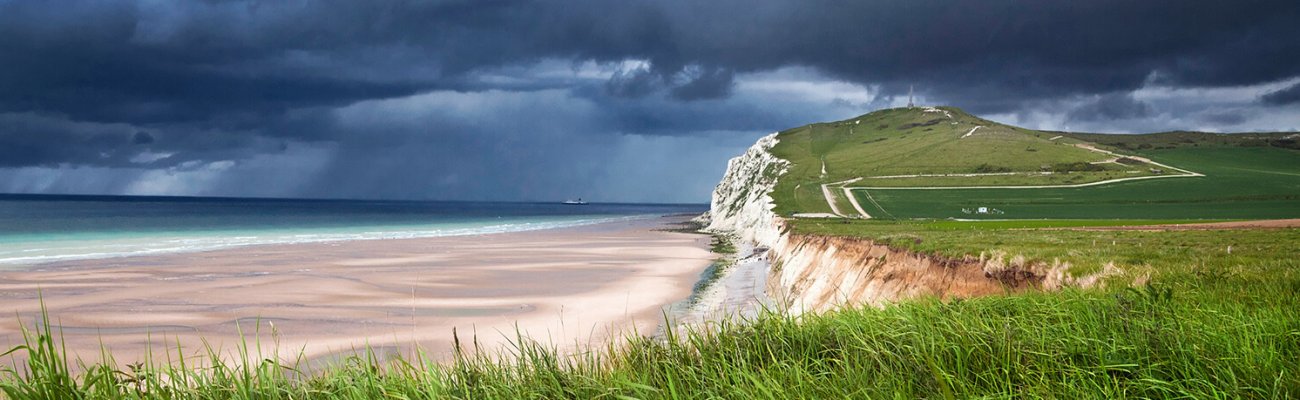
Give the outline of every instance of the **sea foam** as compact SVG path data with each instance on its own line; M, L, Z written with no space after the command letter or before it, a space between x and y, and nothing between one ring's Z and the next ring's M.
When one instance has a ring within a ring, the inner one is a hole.
M654 218L655 214L640 215L528 220L518 220L500 223L468 222L419 226L365 227L348 228L263 230L252 233L248 231L188 233L158 233L84 239L63 238L0 243L0 265L22 266L67 261L129 257L208 251L256 245L295 244L365 240L381 240L480 235L577 227L603 223Z

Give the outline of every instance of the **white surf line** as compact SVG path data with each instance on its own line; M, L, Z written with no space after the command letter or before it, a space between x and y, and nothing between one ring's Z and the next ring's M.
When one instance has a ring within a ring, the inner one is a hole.
M831 209L832 213L840 217L844 217L843 213L840 211L835 203L832 193L827 184L822 184L821 187L824 197L827 203Z
M864 219L868 219L872 218L860 205L856 198L849 189L843 187L843 191L856 211L859 213L860 217Z
M965 134L960 137L959 139L968 137L974 134L977 130L981 128L983 126L976 126L969 131Z

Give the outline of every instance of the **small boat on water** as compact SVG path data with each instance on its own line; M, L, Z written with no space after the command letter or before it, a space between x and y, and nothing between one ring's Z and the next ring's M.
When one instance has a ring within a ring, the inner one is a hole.
M562 204L569 205L586 205L589 203L579 198L575 199L571 199L563 201Z

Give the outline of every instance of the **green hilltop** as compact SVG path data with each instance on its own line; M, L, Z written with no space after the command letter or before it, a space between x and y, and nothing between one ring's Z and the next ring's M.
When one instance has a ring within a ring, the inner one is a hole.
M868 176L920 174L1038 171L1045 165L1067 162L1090 162L1106 160L1106 155L1074 147L1077 140L1051 140L1053 135L997 123L979 118L952 107L932 108L900 108L883 110L839 122L812 124L782 132L779 137L781 142L775 153L799 165L811 164L812 170L806 175L820 176L820 162L825 161L827 166L826 177L830 181Z
M1226 202L1224 194L1205 190L1207 184L1242 189L1253 200L1264 201L1259 208L1244 207L1247 212L1213 214L1217 218L1292 217L1300 205L1300 154L1295 133L1220 134L1197 132L1172 132L1138 135L1095 134L1030 130L983 119L953 107L914 107L882 110L840 121L812 124L780 132L772 153L792 164L772 193L777 213L784 216L818 214L880 218L938 218L942 217L1055 218L1055 211L1069 209L1071 218L1141 217L1162 205L1183 200L1216 209ZM1160 204L1118 206L1115 202L1141 202L1147 188L1159 188L1166 197ZM1206 218L1164 209L1156 213L1162 218ZM1009 207L996 208L1002 198L1016 198ZM978 190L980 203L964 201ZM993 207L989 213L976 215L976 209ZM1202 169L1217 172L1214 176L1204 176ZM1094 196L1103 196L1106 202L1095 202ZM1185 192L1192 197L1176 199ZM1114 210L1123 211L1116 215L1106 215ZM1084 203L1081 209L1072 200Z

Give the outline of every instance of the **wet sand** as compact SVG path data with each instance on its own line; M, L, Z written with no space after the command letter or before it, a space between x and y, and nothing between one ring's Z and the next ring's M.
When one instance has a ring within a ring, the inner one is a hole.
M702 290L695 302L673 321L680 325L702 326L725 319L740 321L758 316L762 309L772 307L776 304L767 295L766 290L767 278L771 268L767 247L757 248L752 242L740 241L736 246L736 257L731 264L715 282Z
M281 358L294 358L300 351L307 360L327 360L368 346L388 355L410 356L414 343L436 360L450 357L453 327L464 344L476 338L485 348L500 349L515 337L517 329L533 338L572 350L576 344L601 345L612 335L653 333L663 319L663 306L686 299L700 274L714 257L708 250L708 236L660 231L688 217L668 217L553 230L455 237L256 246L206 252L66 262L0 271L0 323L0 348L7 349L22 342L19 320L30 328L39 316L41 295L57 330L61 328L70 353L87 360L98 360L101 341L121 364L141 360L146 349L152 347L156 358L176 357L178 341L187 358L206 355L203 341L232 357L240 345L240 328L247 337L260 330L263 358L278 349Z

